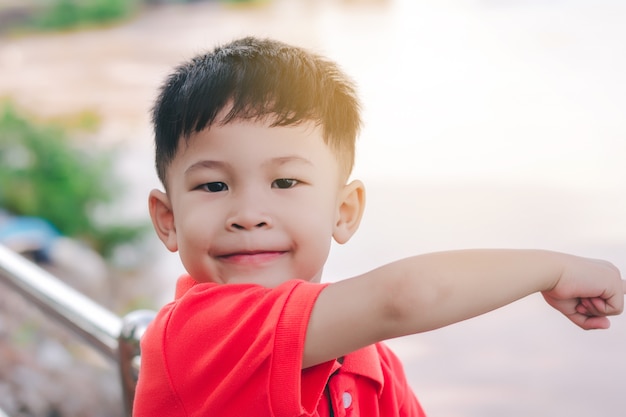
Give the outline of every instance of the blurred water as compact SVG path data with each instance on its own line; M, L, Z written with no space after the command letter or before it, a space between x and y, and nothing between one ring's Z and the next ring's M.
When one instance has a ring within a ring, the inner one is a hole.
M626 272L626 164L622 163L626 152L626 3L619 1L526 1L504 0L416 2L411 0L350 2L282 0L268 7L232 8L212 2L155 9L124 26L88 32L0 40L0 95L11 94L24 106L46 115L90 107L104 115L105 123L95 140L105 143L117 141L125 147L119 166L133 191L117 215L147 218L145 201L149 189L158 185L152 166L151 134L147 115L157 87L174 64L216 44L246 34L270 36L306 46L336 59L356 79L363 97L365 122L354 176L364 180L368 189L368 208L360 231L347 246L333 248L326 270L326 280L337 280L410 254L468 247L541 247L609 259ZM409 378L431 416L454 417L545 415L575 417L592 415L623 416L626 404L626 318L616 318L610 331L583 333L547 307L539 297L531 297L492 314L428 334L391 341L405 363ZM149 273L159 291L149 294L161 303L170 300L175 276L182 271L175 255L158 254Z

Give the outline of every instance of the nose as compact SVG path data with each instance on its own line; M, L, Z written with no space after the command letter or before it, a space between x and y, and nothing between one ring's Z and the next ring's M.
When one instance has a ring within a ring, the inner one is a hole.
M238 220L231 219L228 224L228 228L233 231L238 230L248 230L259 229L269 227L269 223L264 221L256 223L253 221L249 221L246 219L236 219Z
M272 222L271 217L267 211L266 205L262 203L260 196L252 196L248 195L235 199L233 209L226 221L226 226L229 231L241 231L268 228L272 228Z

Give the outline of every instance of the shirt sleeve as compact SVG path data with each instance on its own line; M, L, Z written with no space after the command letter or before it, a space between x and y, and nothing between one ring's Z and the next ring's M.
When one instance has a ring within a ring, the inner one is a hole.
M302 370L302 361L307 328L311 312L318 295L324 286L303 283L293 289L289 301L285 304L276 331L272 364L270 386L270 396L272 407L276 415L292 415L295 409L300 414L312 414L315 410L334 366L334 361L329 362ZM290 391L288 387L295 387L290 396L285 394L286 389Z
M301 365L307 326L313 306L324 285L293 280L271 289L256 285L240 284L217 285L213 284L197 284L187 291L172 310L163 333L164 360L171 387L190 416L199 415L226 415L304 415L313 413L333 365L332 363L319 365L302 372Z

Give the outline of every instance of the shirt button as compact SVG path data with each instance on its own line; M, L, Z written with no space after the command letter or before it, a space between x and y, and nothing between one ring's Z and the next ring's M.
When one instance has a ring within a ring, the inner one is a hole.
M342 398L344 409L346 409L350 407L352 403L352 396L350 393L346 392L344 392L342 396Z

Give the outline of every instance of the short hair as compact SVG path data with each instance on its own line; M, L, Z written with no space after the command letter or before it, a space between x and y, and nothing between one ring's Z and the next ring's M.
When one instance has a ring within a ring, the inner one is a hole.
M321 127L324 140L335 154L346 177L350 174L354 163L355 143L361 126L360 107L353 81L346 76L337 64L315 53L274 40L246 37L217 47L212 51L197 56L177 67L163 85L152 111L152 121L154 126L156 153L156 167L159 178L165 187L167 170L176 154L180 141L217 123L226 124L237 119L260 120L271 120L271 126L287 126L312 121ZM231 109L222 120L216 120L217 115L228 105Z

